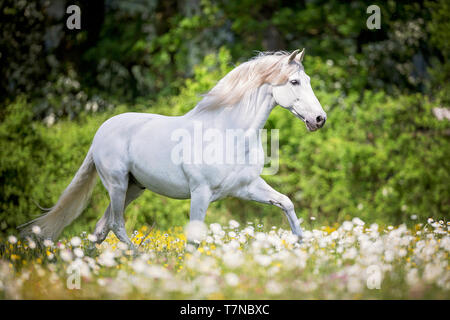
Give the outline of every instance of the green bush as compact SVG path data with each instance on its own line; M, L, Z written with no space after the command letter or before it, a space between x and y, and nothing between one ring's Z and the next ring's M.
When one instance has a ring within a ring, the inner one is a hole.
M400 96L396 98L388 97L381 93L366 92L360 102L354 95L343 99L322 100L328 111L328 120L326 126L318 132L308 133L298 121L279 109L273 113L272 126L281 129L281 169L278 175L268 179L293 198L303 216L309 215L331 221L357 216L368 221L378 221L386 223L400 223L409 220L411 215L416 215L420 218L447 216L449 211L449 165L450 149L448 133L449 123L437 120L432 113L433 104L421 95Z
M16 226L17 222L25 222L25 219L29 217L32 210L33 191L36 187L41 167L47 162L55 163L55 154L52 153L48 144L38 130L39 124L32 122L32 111L28 108L24 98L18 98L16 102L10 105L6 109L6 116L0 124L0 212L0 229L3 231L10 230Z
M306 56L305 67L312 80L312 85L328 116L327 125L317 132L309 133L302 122L278 106L269 118L267 128L280 128L280 170L276 175L264 177L274 188L286 194L293 200L299 216L310 223L309 217L315 217L317 222L331 224L356 216L366 221L387 224L411 221L410 216L415 215L422 221L428 217L448 218L450 193L448 186L450 149L448 132L450 128L448 120L438 121L432 113L432 108L439 105L439 101L431 101L420 94L393 96L361 90L342 90L351 76L338 67L320 59ZM11 232L15 226L37 216L39 212L32 199L47 207L54 204L81 164L96 131L103 121L116 114L128 111L139 111L179 116L194 107L204 93L232 68L230 54L223 48L218 55L209 55L195 70L194 78L186 80L178 95L161 98L154 103L143 102L134 106L121 105L113 111L82 116L76 121L62 121L50 127L31 121L30 106L22 99L9 106L6 117L0 127L0 144L2 152L0 167L2 184L1 199L1 218L3 231ZM140 198L131 204L126 212L127 228L129 232L143 224L153 224L162 229L175 225L182 225L188 221L189 200L174 200L146 191ZM288 224L279 208L228 198L211 205L206 222L225 221L232 218L243 222L256 220L266 224L276 224L288 228ZM91 232L109 202L106 191L98 181L88 208L65 232L70 233Z

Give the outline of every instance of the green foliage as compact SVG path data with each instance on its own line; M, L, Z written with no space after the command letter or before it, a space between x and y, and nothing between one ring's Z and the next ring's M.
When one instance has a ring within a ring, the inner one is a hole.
M45 29L45 19L41 2L37 1L28 1L2 0L0 3L0 28L1 32L0 43L0 68L1 72L0 83L0 102L9 97L20 92L29 92L42 84L42 74L45 69L45 60L44 47L42 46Z
M448 131L449 126L448 121L437 121L432 112L433 104L419 95L410 95L393 98L367 91L360 102L354 95L341 99L321 100L328 108L328 120L325 128L320 132L309 134L298 121L279 109L271 117L273 127L281 129L281 169L279 175L268 178L284 192L293 197L303 216L309 215L331 221L357 216L365 220L395 223L408 220L412 214L424 220L427 216L440 217L449 214L449 191L447 183L450 170L447 159L450 155Z
M410 215L415 215L422 221L429 217L448 218L450 193L448 186L450 171L448 159L450 158L449 121L437 121L431 109L440 105L440 101L432 101L420 94L389 96L382 92L352 90L348 83L352 78L341 67L317 57L305 56L305 67L312 80L312 86L328 115L327 125L318 132L310 133L300 121L278 106L269 118L267 128L280 128L280 170L276 175L265 177L272 186L292 199L299 215L309 223L309 217L316 217L318 222L331 224L356 216L370 222L376 221L383 224L408 222ZM200 65L195 68L193 79L187 79L176 96L162 97L152 104L122 105L113 110L79 117L77 121L61 121L50 127L31 121L32 114L26 100L19 99L8 107L6 116L0 127L1 159L1 218L3 231L11 232L14 227L38 215L39 211L32 200L45 207L52 206L82 163L96 130L107 118L122 112L133 111L180 115L191 109L210 88L233 67L230 52L222 47L217 55L208 55ZM130 205L126 212L127 228L129 232L142 224L153 224L162 229L175 225L183 225L188 219L189 201L169 199L147 191L141 197ZM243 222L259 220L265 224L276 224L288 228L288 224L281 211L274 207L231 199L227 199L211 205L206 222L223 222L232 218ZM99 181L87 210L66 230L66 234L92 230L108 204L108 195Z
M28 218L32 207L32 192L37 184L38 173L46 162L55 163L53 156L47 143L37 129L38 124L32 122L32 112L27 108L25 99L19 98L16 102L8 106L6 110L7 116L0 125L0 212L0 230L4 231L10 230L16 226L18 222L24 222Z
M193 76L195 67L210 53L214 53L224 46L228 49L234 62L245 61L257 51L290 50L306 47L308 55L319 56L341 67L348 80L342 90L382 90L390 94L422 92L431 96L439 95L449 101L448 90L440 90L448 85L450 72L448 61L448 25L449 7L446 0L407 2L387 1L379 4L381 11L381 30L369 30L366 25L368 15L365 9L374 2L367 0L345 2L334 0L299 1L263 0L226 1L220 0L195 0L186 2L174 0L144 0L122 1L118 0L74 1L82 10L82 29L77 31L67 30L65 6L57 1L18 1L6 0L0 11L0 27L3 35L0 41L0 67L3 73L0 88L0 104L8 104L18 93L25 93L37 100L33 110L36 119L74 117L84 112L83 105L98 105L98 110L103 110L114 104L129 104L144 99L156 100L163 96L175 96L185 79Z
M447 30L450 30L450 25L448 17L450 16L450 4L444 0L436 2L426 2L431 11L432 19L430 19L427 25L430 33L430 42L440 49L441 56L432 58L433 68L428 69L431 76L430 90L437 93L447 105L450 103L450 34Z

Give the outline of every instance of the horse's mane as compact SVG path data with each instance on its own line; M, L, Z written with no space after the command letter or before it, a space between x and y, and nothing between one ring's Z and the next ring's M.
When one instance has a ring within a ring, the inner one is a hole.
M235 68L224 77L207 93L204 96L197 106L198 109L205 109L236 105L245 95L253 91L264 84L279 85L285 83L288 79L289 75L302 65L296 61L288 62L289 52L283 51L275 52L261 52L256 56Z

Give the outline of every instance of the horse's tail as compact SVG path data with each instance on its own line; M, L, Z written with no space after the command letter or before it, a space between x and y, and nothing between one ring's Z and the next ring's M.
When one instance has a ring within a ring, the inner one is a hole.
M85 159L69 185L64 191L55 205L45 214L33 220L18 227L21 229L21 236L25 237L32 234L33 227L38 226L41 232L35 236L40 239L50 239L55 241L63 229L81 214L85 207L95 185L97 175L92 153L92 146L89 150Z

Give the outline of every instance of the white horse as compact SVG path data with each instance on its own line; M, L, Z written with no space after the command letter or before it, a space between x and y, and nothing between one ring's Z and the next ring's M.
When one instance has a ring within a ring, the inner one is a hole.
M34 226L40 226L39 238L56 240L62 230L81 214L95 185L97 173L109 194L110 202L103 216L96 225L94 234L100 244L111 229L121 242L133 246L125 231L124 209L146 189L176 199L191 199L190 210L190 221L203 220L210 203L228 196L270 204L280 207L286 215L293 233L301 239L302 231L291 200L286 196L274 190L260 177L264 162L238 164L173 162L173 150L177 145L172 133L180 129L193 134L198 124L202 124L202 130L212 129L224 133L230 129L241 129L245 134L263 128L272 110L277 104L290 111L305 123L308 130L314 131L322 127L326 120L326 114L312 90L309 77L301 64L305 49L292 52L263 53L233 69L213 87L193 109L185 115L172 117L154 114L138 113L126 113L115 116L103 123L96 133L87 155L77 173L56 204L44 215L23 225L23 233L28 234ZM260 133L258 133L258 154L263 153ZM196 149L194 153L205 151L206 145ZM247 143L245 147L242 152L249 153L249 147Z

